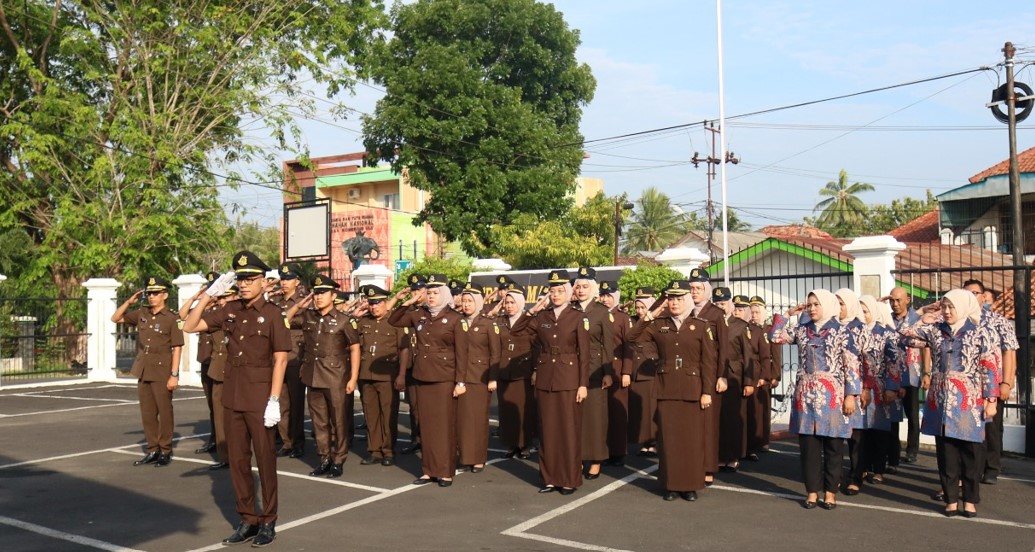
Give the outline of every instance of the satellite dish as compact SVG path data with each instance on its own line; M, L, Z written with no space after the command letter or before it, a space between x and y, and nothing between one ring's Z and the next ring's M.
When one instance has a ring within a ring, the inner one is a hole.
M1033 91L1031 87L1024 83L1014 81L1014 93L1016 98L1028 97L1025 100L1016 100L1016 122L1024 121L1031 113L1035 100L1032 99ZM996 119L1003 123L1008 123L1008 115L1004 108L1008 95L1008 88L1005 84L993 90L992 97L992 101L987 105Z

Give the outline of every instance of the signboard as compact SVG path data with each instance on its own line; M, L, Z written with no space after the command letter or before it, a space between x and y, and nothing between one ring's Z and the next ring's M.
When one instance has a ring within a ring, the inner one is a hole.
M409 259L399 259L395 261L395 278L398 279L401 273L409 268L413 265L413 261Z
M288 203L284 205L284 262L305 260L324 261L330 260L330 200L322 200Z

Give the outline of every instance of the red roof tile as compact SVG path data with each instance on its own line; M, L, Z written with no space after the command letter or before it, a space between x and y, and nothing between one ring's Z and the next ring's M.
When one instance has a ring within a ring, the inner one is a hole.
M940 241L940 213L937 208L887 233L902 242L935 242Z
M796 238L800 237L809 238L820 238L833 239L830 234L813 226L804 224L796 224L776 226L769 226L763 227L760 231L768 236L778 238Z
M996 311L1012 320L1015 319L1015 296L1011 280L1008 284L1008 288L1000 293L999 297L992 305L992 310ZM1030 284L1029 295L1031 299L1031 303L1029 311L1029 316L1035 319L1035 271L1033 270Z
M1008 173L1009 169L1009 158L973 176L968 180L972 183L978 183L992 176L1004 175ZM1018 165L1020 173L1035 173L1035 146L1018 154Z

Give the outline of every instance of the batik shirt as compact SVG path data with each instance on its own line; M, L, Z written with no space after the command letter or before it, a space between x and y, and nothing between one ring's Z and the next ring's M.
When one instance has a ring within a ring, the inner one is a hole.
M850 417L843 415L842 406L847 395L859 395L862 389L858 351L850 332L835 319L831 319L819 329L812 321L792 328L786 332L785 342L798 345L798 363L789 430L795 433L840 438L849 438L851 434Z
M901 385L900 364L898 360L898 335L893 329L877 323L871 331L863 333L860 340L859 347L862 352L862 372L863 388L871 391L872 400L866 409L857 409L862 415L862 428L890 431L892 423L903 421L903 413L901 401L897 398L889 403L884 401L884 391L897 391Z
M923 370L923 353L922 348L909 346L906 340L899 340L899 347L898 362L900 363L901 383L902 387L920 387ZM921 315L914 309L910 308L902 319L893 316L895 328L899 333L903 333L921 324Z

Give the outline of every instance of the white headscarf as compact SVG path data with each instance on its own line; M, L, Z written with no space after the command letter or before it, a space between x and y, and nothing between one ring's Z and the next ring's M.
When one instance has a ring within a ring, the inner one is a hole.
M877 300L871 295L864 295L859 298L861 304L865 305L872 317L873 322L865 322L865 315L859 310L867 329L872 331L878 323L882 323L881 318L881 314Z
M444 285L438 285L441 302L441 305L433 308L429 304L427 307L432 316L437 317L445 308L452 308L453 304L453 297L449 287Z
M512 296L521 308L518 311L516 315L508 317L511 328L518 320L522 316L525 303L525 295L521 291L515 290L510 290L505 294L508 296Z
M462 293L461 295L470 295L474 299L475 307L474 313L469 316L465 315L465 316L469 322L472 321L479 316L482 312L484 305L485 298L482 294L474 292L467 291Z
M839 313L840 309L840 305L835 295L829 291L824 289L814 289L808 295L814 295L820 303L822 313L820 319L814 321L817 329L825 325L830 319L835 318Z
M621 297L620 290L616 289L610 293L614 301L613 306L610 310L613 311L617 309L621 304Z
M838 305L837 314L837 319L842 325L846 325L854 319L858 320L865 324L865 320L862 315L859 305L859 297L854 291L849 288L841 288L835 292L835 296L843 301L847 309L847 315L843 320L840 316L840 305Z
M580 304L584 307L588 306L595 298L599 296L599 284L595 280L579 278L575 280L574 284L584 283L588 283L590 287L590 297L584 301L580 301Z
M573 294L573 286L569 283L565 283L560 286L564 288L564 296L560 306L552 306L555 317L559 317L563 311L571 302Z
M892 312L890 306L886 303L880 302L878 306L880 316L878 322L893 330L896 328Z
M642 303L649 313L652 306L656 304L658 300L656 296L647 296L649 297L639 298L635 299L634 303ZM633 311L631 314L635 313L635 307Z
M693 306L691 309L692 313L696 315L702 309L708 304L709 304L711 299L713 287L709 281L703 281L704 289L704 297L701 303L698 304L691 299Z
M980 323L981 313L981 305L970 291L960 289L954 289L945 294L944 299L950 302L955 307L957 318L956 322L949 325L954 334L959 330L968 318L976 325Z

